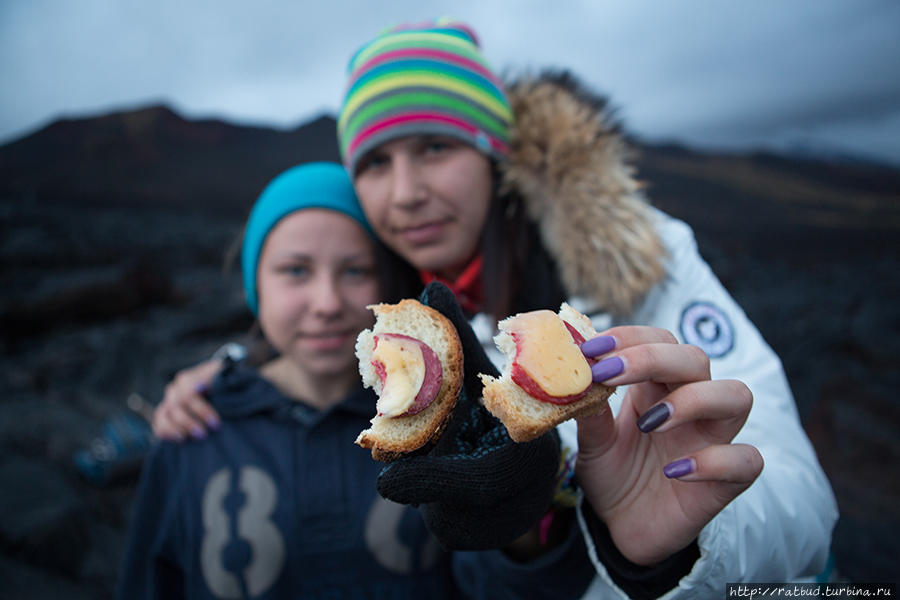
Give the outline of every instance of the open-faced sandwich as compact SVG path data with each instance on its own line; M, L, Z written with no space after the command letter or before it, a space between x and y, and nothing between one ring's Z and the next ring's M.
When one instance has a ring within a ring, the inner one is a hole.
M404 300L397 304L381 304L370 306L377 318L373 328L362 331L357 338L356 353L364 386L373 388L378 396L376 407L377 414L371 421L371 426L359 434L356 443L372 450L373 458L384 461L394 460L402 454L414 451L438 439L450 416L463 382L463 352L456 329L449 320L437 311L414 300Z
M517 314L501 321L498 325L500 331L494 338L495 344L506 356L506 364L499 378L480 373L484 385L483 398L485 407L503 422L514 441L523 442L536 438L562 422L572 418L600 413L607 408L607 401L614 389L592 381L591 366L592 360L585 357L579 345L597 335L589 319L564 302L558 313L546 309Z

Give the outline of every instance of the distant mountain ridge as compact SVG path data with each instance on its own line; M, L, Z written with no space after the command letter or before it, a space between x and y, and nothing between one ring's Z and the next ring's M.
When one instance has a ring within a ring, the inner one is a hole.
M126 202L141 205L179 206L186 208L220 210L243 216L253 199L272 176L291 165L312 160L338 160L334 121L324 116L288 132L259 127L236 126L220 120L186 120L164 105L155 105L140 109L84 119L66 119L57 121L26 137L0 147L0 197L13 197L23 194L35 196L46 202L73 201L104 204Z
M640 178L647 182L648 195L653 203L690 223L701 240L713 243L724 250L809 256L861 250L868 252L874 248L897 249L900 242L900 170L878 164L840 163L794 158L768 153L728 154L707 154L670 146L642 146L638 165Z
M64 119L0 148L0 225L11 228L5 245L0 245L0 263L20 267L30 264L75 266L121 262L125 257L152 258L157 261L217 262L240 228L254 199L273 176L294 164L315 160L339 161L335 120L326 114L291 130L237 125L216 119L188 120L165 105L155 105L86 119ZM829 256L900 252L900 169L856 162L843 163L793 158L766 153L710 154L674 144L650 145L631 138L637 171L652 204L692 224L702 251L725 280L729 279L732 255L775 256L801 265Z
M0 147L0 197L8 202L27 197L50 204L75 202L91 205L157 206L243 217L256 195L270 178L291 165L312 160L339 160L334 119L324 115L290 131L236 125L217 119L187 120L165 105L156 105L92 118L59 120L30 135ZM651 145L631 140L637 151L638 176L647 183L648 195L654 203L713 235L746 237L746 232L780 234L787 230L821 233L837 229L873 232L880 237L900 230L900 169L859 162L837 162L760 153L738 154L708 154L672 144Z

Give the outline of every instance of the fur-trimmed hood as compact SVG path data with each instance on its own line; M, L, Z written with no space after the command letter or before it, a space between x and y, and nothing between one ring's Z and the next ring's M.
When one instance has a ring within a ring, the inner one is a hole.
M586 297L616 315L628 314L663 276L664 247L651 221L651 212L634 175L634 169L627 164L628 150L617 128L610 123L605 100L589 94L569 73L557 73L516 79L505 87L514 115L514 124L508 159L502 164L503 186L516 190L523 198L530 218L538 223L544 245L559 263L562 283L570 295Z

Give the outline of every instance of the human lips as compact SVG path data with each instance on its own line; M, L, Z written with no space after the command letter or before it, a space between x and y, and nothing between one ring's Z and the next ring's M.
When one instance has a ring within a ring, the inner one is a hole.
M337 330L335 331L307 332L302 333L301 337L306 344L319 351L332 350L342 348L352 336L352 332L345 330Z
M396 233L402 238L412 245L425 245L433 242L442 236L445 226L449 223L449 219L441 219L410 225L406 225L395 228Z

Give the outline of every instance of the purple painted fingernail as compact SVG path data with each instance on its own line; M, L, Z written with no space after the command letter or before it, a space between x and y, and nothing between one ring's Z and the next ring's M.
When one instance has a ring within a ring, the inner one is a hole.
M620 357L612 357L600 361L591 366L592 376L593 382L603 382L622 373L625 367L624 362Z
M221 424L220 420L214 415L209 415L205 420L207 424L210 428L214 430L218 430Z
M201 395L206 395L210 390L210 386L206 383L198 383L195 387L195 392Z
M584 355L588 357L595 357L609 352L615 348L615 339L611 336L598 336L583 343L580 347Z
M194 424L190 429L191 436L197 439L205 439L207 434L205 430L198 426Z
M653 431L665 422L672 415L671 405L667 402L662 402L652 407L641 416L637 422L637 426L641 431L645 433Z
M696 461L692 458L683 458L675 461L663 467L663 472L667 478L679 478L694 472L696 469Z

